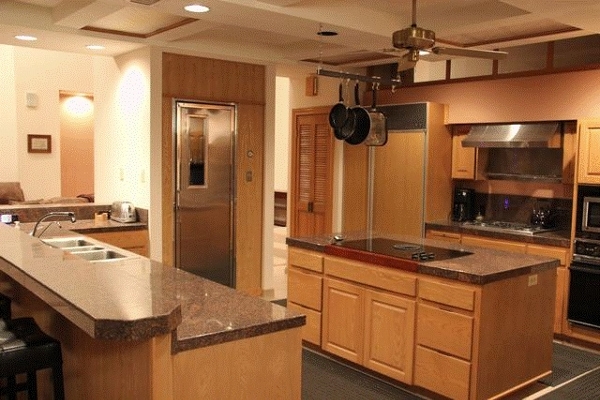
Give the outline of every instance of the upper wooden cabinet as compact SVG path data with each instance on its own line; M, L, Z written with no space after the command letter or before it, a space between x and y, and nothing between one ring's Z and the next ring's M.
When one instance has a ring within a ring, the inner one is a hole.
M578 164L578 183L600 184L600 120L587 120L581 122L579 126L579 142L578 153L579 157Z
M452 139L452 179L475 179L476 155L476 148L463 147L461 143L465 136L466 135L454 135Z
M471 125L453 125L451 129L452 131L452 168L451 177L454 179L467 179L471 180L480 179L485 179L485 164L487 161L487 149L482 149L471 147L462 147L462 141L469 132Z

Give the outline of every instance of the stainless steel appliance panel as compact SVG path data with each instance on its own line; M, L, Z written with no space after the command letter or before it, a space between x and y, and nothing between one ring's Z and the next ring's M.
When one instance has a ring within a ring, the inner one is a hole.
M192 273L231 287L235 287L234 230L234 154L236 110L234 105L227 105L185 102L176 102L177 179L175 233L176 266Z

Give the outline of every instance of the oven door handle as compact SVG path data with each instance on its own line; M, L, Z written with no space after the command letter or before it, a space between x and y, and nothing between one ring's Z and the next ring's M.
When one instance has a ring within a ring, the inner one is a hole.
M576 264L572 263L569 268L572 270L577 271L594 274L596 275L600 275L600 268L588 267L584 265Z

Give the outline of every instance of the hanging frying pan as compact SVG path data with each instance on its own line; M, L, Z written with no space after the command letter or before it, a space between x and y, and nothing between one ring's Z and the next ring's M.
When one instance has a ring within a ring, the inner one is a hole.
M371 124L369 113L366 109L360 106L358 82L355 86L354 91L355 102L356 106L352 107L353 112L355 117L355 125L353 133L345 139L348 144L355 145L362 143L365 139L369 133Z
M342 83L340 81L339 90L339 102L330 109L329 118L330 125L334 130L334 134L337 139L343 140L350 136L354 130L355 120L353 112L346 104L344 99ZM348 84L346 81L346 87Z

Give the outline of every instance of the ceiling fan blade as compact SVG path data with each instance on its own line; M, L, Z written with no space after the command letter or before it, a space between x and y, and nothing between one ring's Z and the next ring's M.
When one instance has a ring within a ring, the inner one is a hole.
M505 59L508 53L503 51L499 51L476 49L471 49L448 47L433 47L430 51L438 55L458 56L463 57L467 57L488 59L492 59L496 60Z

